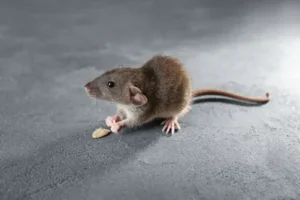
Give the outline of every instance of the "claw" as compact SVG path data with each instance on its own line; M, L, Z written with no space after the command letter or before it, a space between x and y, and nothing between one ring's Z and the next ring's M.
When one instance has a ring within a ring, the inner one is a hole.
M177 120L175 123L177 129L180 130L181 128L180 124L179 124Z

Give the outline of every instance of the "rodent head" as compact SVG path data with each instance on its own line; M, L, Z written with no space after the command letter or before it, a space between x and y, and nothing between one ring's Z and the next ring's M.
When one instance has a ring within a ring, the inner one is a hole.
M130 105L130 104L137 105L143 105L147 103L148 99L141 91L138 87L134 86L131 81L132 77L132 69L128 68L120 68L118 69L114 69L106 72L87 83L84 87L87 94L91 97L96 99L116 102L121 104Z

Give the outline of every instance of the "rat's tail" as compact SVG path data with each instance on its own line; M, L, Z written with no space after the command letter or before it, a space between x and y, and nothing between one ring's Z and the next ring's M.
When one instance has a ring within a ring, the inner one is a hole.
M263 97L249 97L237 94L230 92L220 90L216 89L199 89L201 90L197 90L193 91L193 97L198 97L204 95L216 95L228 97L240 100L252 102L257 103L265 103L269 101L270 100L270 96L269 93L266 93L266 97L262 98Z

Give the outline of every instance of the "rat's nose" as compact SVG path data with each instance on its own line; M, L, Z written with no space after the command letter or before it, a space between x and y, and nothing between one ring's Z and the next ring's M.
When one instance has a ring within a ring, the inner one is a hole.
M91 82L89 82L84 85L85 88L89 88L91 84Z
M90 91L91 89L91 82L89 82L85 84L84 87L86 91Z

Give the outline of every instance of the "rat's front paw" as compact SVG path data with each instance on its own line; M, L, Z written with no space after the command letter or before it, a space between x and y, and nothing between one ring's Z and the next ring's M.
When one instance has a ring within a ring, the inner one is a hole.
M107 126L110 127L112 126L114 121L113 122L113 117L109 116L110 117L107 117L105 121Z
M111 127L117 122L120 120L120 117L116 115L115 116L111 116L107 117L105 121L107 126L110 127Z
M122 120L124 121L120 121L116 123L117 122L113 122L112 126L111 127L111 132L116 133L118 133L121 128L125 126L126 126L126 120Z
M120 126L116 123L114 123L111 127L111 132L116 133L118 133L121 128L121 126Z

